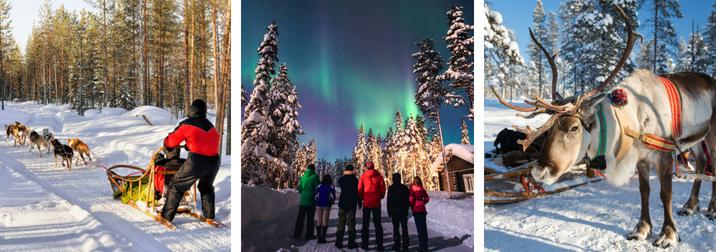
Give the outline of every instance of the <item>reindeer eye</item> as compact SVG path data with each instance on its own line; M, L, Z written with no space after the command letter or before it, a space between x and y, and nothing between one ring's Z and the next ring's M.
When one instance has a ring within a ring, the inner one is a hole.
M573 126L570 130L570 132L573 132L578 131L579 127L580 126Z

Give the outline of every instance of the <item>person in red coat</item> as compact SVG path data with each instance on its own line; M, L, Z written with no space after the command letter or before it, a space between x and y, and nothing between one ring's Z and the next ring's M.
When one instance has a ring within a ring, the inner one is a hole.
M172 221L176 213L179 204L185 192L199 179L198 188L201 194L202 206L202 212L205 218L213 220L215 216L215 211L214 206L215 196L213 183L220 166L220 156L218 155L219 141L219 135L213 124L206 118L207 107L205 101L198 99L193 101L188 110L187 119L179 123L179 126L164 139L164 146L169 149L176 147L184 141L189 152L186 160L179 170L178 170L170 184L167 194L167 199L162 211L161 216L168 221Z
M370 161L366 163L367 170L362 175L358 184L358 192L360 197L363 201L363 223L361 236L362 242L361 246L364 250L368 250L370 216L372 212L373 218L373 222L376 234L377 251L383 251L383 233L381 221L381 199L385 197L386 193L386 186L382 176L379 172L374 169L374 164Z
M427 246L428 238L426 220L427 210L426 212L425 204L429 202L429 197L426 191L424 190L422 181L420 177L414 177L412 185L410 189L410 193L409 200L412 211L413 211L415 224L418 232L419 243L420 247L420 251L428 251L428 244Z

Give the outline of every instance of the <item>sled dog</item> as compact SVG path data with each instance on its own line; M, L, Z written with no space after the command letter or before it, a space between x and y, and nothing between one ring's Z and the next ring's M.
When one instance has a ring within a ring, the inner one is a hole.
M86 164L85 157L84 158L85 154L89 160L92 161L90 155L90 150L88 146L83 142L77 138L73 138L75 139L68 139L68 144L72 149L72 150L77 152L78 154L76 157L76 161L75 165L78 165L78 162L81 157Z
M43 146L47 149L47 153L49 153L49 146L50 144L46 141L35 131L31 131L29 135L30 144L28 145L30 146L29 150L32 151L33 147L33 146L37 146L38 151L40 155L40 157L42 157L41 146Z
M61 163L64 168L66 161L68 169L69 170L71 171L71 159L74 154L72 148L67 145L61 144L57 139L53 139L52 144L54 148L55 162L55 167L57 167L57 158L59 155L62 159Z

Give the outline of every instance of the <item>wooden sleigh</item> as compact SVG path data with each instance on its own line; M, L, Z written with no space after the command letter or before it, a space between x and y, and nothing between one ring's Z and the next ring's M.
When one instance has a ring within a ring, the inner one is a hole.
M484 187L484 203L490 203L497 204L518 202L538 197L561 192L580 186L603 180L605 178L599 177L595 177L595 172L591 169L586 161L582 160L573 167L570 174L567 174L554 185L564 185L562 186L550 186L548 187L541 185L534 180L531 175L532 166L536 163L536 159L515 167L511 168L506 172L501 172L497 169L492 169L485 166ZM580 178L579 183L572 182Z
M148 216L173 230L177 230L177 228L167 220L161 217L161 213L166 199L166 187L177 172L185 160L177 158L171 159L164 159L160 152L165 150L165 147L160 147L153 156L146 170L138 167L127 165L116 165L107 169L106 173L110 182L115 198L121 197L123 202L144 213ZM220 227L222 224L216 221L207 219L194 211L196 207L196 182L185 194L177 208L177 214L187 214L201 220L206 222L215 227ZM119 169L127 169L136 171L123 176L117 173L124 170ZM164 179L164 183L160 182ZM163 195L160 191L164 191Z

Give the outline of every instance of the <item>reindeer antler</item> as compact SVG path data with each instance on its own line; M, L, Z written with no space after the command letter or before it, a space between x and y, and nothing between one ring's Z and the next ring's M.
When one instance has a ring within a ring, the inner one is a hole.
M606 80L596 88L588 93L580 96L574 101L561 106L551 104L545 101L537 95L532 94L533 102L526 101L526 103L534 107L526 108L522 108L508 103L503 100L492 86L492 91L502 104L510 108L523 112L532 112L529 116L517 115L527 118L532 118L538 114L547 113L554 113L542 126L535 129L527 125L525 130L521 130L516 126L512 126L518 131L527 135L526 139L517 141L523 146L523 150L526 150L532 142L542 134L552 127L557 118L563 115L572 115L578 112L580 106L583 101L604 89L605 86L613 80L625 63L637 39L643 39L642 35L633 33L630 23L625 13L618 5L614 4L620 12L625 22L628 34L627 45L625 50L618 64ZM546 56L552 70L552 92L557 98L554 103L558 105L563 98L556 91L556 86L558 74L554 59L559 52L552 57L535 38L530 28L529 30L531 38Z

